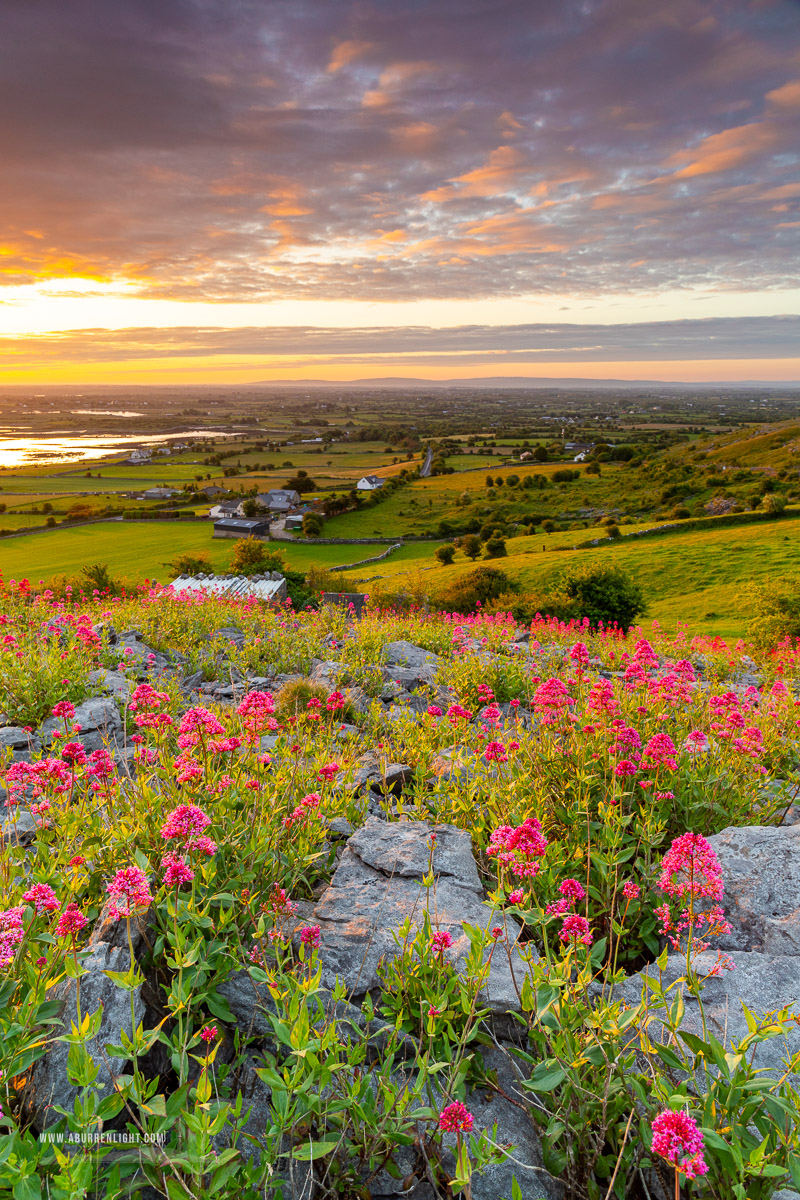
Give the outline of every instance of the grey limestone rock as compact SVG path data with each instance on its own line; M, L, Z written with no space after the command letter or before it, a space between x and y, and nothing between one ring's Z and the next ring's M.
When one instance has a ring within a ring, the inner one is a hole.
M752 951L773 955L800 955L800 824L786 827L759 826L742 828L731 827L708 839L720 860L725 887L722 903L733 932L718 939L722 949Z
M443 661L440 656L404 640L387 643L383 648L386 662L390 666L406 667L415 669L426 668L436 670L441 666Z
M448 932L454 941L445 958L461 970L470 947L464 923L484 928L504 923L485 901L468 833L447 825L432 825L426 822L387 822L372 816L349 840L333 879L315 907L313 921L320 925L322 978L325 987L332 987L338 976L353 997L380 990L378 963L397 954L398 948L392 935L407 917L419 926L427 903L434 929ZM514 920L505 920L507 940L499 943L493 956L491 969L482 1000L498 1018L519 1007L518 992L526 967L516 944L521 930ZM421 882L432 866L435 884L426 890ZM430 838L437 835L432 848Z
M703 1003L709 1031L728 1048L749 1033L742 1004L759 1016L787 1007L800 1016L800 957L775 955L752 952L736 952L731 956L736 968L709 979L703 991ZM755 1065L760 1068L781 1069L784 1058L800 1051L800 1024L785 1036L758 1043L753 1049ZM658 966L650 965L641 972L628 978L614 989L614 995L631 1004L640 1003L645 975L658 980ZM698 1002L680 984L686 1009L681 1026L689 1032L702 1036L703 1030ZM665 989L685 975L686 963L683 955L669 955L662 980ZM696 968L701 975L710 971L717 959L716 952L707 951L697 956ZM651 1039L659 1040L663 1024L655 1008L648 1022ZM674 998L678 987L669 994Z
M125 1068L125 1060L118 1057L109 1057L104 1048L107 1043L120 1044L120 1030L131 1036L132 1030L130 993L117 986L104 972L109 971L124 972L130 967L129 949L98 940L82 963L88 973L80 981L80 1009L82 1014L93 1013L101 1006L103 1013L98 1034L86 1046L98 1069L97 1084L102 1098L112 1092L112 1076L122 1073ZM35 1126L42 1130L62 1119L55 1106L71 1109L80 1089L69 1082L67 1068L69 1046L65 1043L53 1040L44 1057L35 1064L32 1074L30 1102ZM67 1034L78 1020L75 980L67 979L54 989L52 998L61 1003L59 1015ZM140 987L133 992L133 1017L136 1025L144 1020L145 1008Z
M112 748L118 741L122 743L122 720L116 703L111 697L94 697L77 706L70 724L79 724L82 730L75 736L89 752L98 749L108 743ZM44 745L51 745L55 731L64 732L64 723L62 719L50 717L41 726L38 732Z

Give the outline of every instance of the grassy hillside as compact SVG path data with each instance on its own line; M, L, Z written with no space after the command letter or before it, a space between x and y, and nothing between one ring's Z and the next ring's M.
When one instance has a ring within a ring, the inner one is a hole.
M627 539L597 549L556 551L572 534L508 539L508 558L491 561L520 583L524 590L537 591L558 571L577 563L602 561L621 566L640 583L649 601L648 617L673 628L678 621L686 621L708 633L731 637L744 635L748 618L737 597L749 580L800 575L800 522L779 521L747 526L672 534L662 537ZM435 546L426 545L419 554L402 560L393 556L362 573L380 577L385 587L400 586L405 578L415 580L414 568L421 572L419 582L433 592L481 563L472 563L460 552L451 567L438 566L434 557ZM343 573L343 579L357 579L362 572Z

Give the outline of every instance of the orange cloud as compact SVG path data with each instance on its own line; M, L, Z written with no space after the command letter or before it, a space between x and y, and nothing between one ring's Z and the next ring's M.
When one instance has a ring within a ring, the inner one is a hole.
M763 121L734 127L705 138L695 147L677 152L666 163L667 167L678 166L688 159L692 161L668 177L661 177L671 181L721 172L741 166L774 147L778 140L777 130L770 123Z
M422 199L437 202L445 202L450 200L471 197L489 197L508 191L527 167L525 158L521 151L511 146L504 145L493 150L484 165L447 181L446 185L423 194Z
M350 63L362 57L375 45L369 41L347 40L339 43L334 49L327 68L328 73L334 73Z
M784 85L767 93L766 99L776 108L790 110L800 110L800 79L788 82Z

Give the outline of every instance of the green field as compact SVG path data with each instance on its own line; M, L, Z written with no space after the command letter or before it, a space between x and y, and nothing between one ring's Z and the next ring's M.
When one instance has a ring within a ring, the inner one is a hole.
M83 564L105 563L113 576L123 576L132 580L154 579L169 583L170 572L164 565L180 553L207 553L214 570L227 570L233 553L234 541L212 538L212 523L178 522L123 522L111 521L62 530L55 530L0 541L0 571L5 580L27 578L32 582L47 581L60 574L75 575ZM382 546L306 546L277 542L268 546L282 554L291 569L306 571L313 565L332 566L356 561L380 552Z

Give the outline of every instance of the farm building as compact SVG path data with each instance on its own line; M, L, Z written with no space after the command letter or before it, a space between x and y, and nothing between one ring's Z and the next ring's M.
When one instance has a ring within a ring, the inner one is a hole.
M265 540L269 540L269 521L263 518L249 519L224 517L214 521L213 538L231 538L235 539L253 537Z
M142 499L153 500L161 500L170 499L180 494L180 490L167 487L155 487L147 490L142 494Z
M216 595L247 596L256 595L260 600L281 601L287 597L286 579L277 572L272 572L250 577L230 575L223 576L204 574L193 576L181 576L174 580L170 586L178 594L196 592L212 593Z

